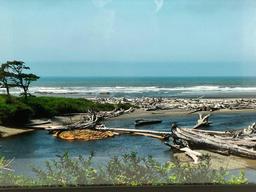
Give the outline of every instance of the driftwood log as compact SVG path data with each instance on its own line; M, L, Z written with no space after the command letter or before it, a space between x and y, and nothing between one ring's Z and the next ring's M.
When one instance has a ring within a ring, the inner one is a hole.
M185 152L185 154L192 158L194 160L194 164L198 164L200 161L200 157L202 157L202 154L196 151L194 151L187 147L183 147L185 148L181 148L180 150Z
M246 132L246 134L243 134L238 137L234 137L234 134L232 137L232 133L228 133L224 132L221 134L218 133L217 135L213 134L213 132L209 132L208 134L208 131L201 132L197 130L193 129L183 128L176 128L172 129L172 131L173 136L174 140L175 143L179 143L180 141L184 141L188 143L190 147L195 148L201 148L211 150L212 148L215 152L217 151L221 152L235 155L250 158L256 159L256 142L251 140L246 140L244 139L245 137L252 138L251 135ZM253 126L249 126L246 130L248 129L252 129ZM254 134L253 137L254 139Z
M148 130L136 129L120 128L108 128L104 126L103 127L99 127L95 128L95 130L102 131L111 131L126 134L131 134L136 135L147 136L160 139L163 140L168 140L171 135L171 132L156 131Z
M171 144L167 142L164 143L169 146L170 146L173 151L176 152L185 152L186 155L193 159L194 163L194 164L198 164L199 163L201 158L203 155L200 153L196 151L190 149L189 146L188 146L181 148L181 146L176 144Z
M162 122L162 120L158 119L136 119L135 122L135 126L147 125L152 124L157 124Z
M196 125L192 128L195 129L196 129L208 126L210 125L210 122L208 120L210 116L210 114L204 115L201 113L199 113L199 118Z
M63 125L51 126L44 127L44 129L49 131L51 133L56 133L56 131L63 131L72 130L91 129L95 129L95 128L102 120L110 118L119 116L123 114L130 113L134 111L134 107L133 109L132 107L127 110L121 109L116 109L112 111L108 112L98 112L98 113L91 111L89 111L89 114L83 116L83 117L81 120L74 123L71 123L67 125Z

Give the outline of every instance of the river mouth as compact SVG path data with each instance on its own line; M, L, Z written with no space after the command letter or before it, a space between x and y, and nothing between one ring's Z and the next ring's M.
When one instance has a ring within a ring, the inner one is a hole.
M16 158L13 164L16 174L33 175L31 167L34 166L43 168L46 160L54 159L65 152L67 152L73 157L77 157L80 155L87 157L92 153L94 154L94 163L98 165L103 165L114 156L121 156L128 153L135 152L140 156L144 157L149 155L158 161L162 163L173 159L172 151L161 141L157 139L141 136L122 135L102 140L88 141L68 141L59 139L48 134L48 131L40 130L6 138L1 138L0 142L1 150L0 154L9 159ZM212 115L210 120L214 123L207 129L214 130L226 130L244 128L256 120L256 112L242 112L240 113L217 113ZM171 123L176 122L181 127L192 127L196 122L197 118L197 114L183 115L174 115L170 116L158 114L156 119L161 119L163 123L142 126L137 129L144 129L162 131L170 131ZM111 119L105 122L106 127L115 127L136 128L134 124L136 117L132 116L128 116L124 118L117 118ZM256 164L255 160L248 160L249 164L246 170L246 175L250 182L256 183ZM152 114L144 118L156 118L156 115Z

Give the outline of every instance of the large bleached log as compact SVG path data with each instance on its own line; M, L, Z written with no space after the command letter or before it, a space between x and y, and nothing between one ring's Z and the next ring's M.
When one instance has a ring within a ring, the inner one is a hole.
M256 157L256 152L251 146L251 144L245 147L246 146L240 146L236 143L233 143L226 140L224 140L210 136L198 132L194 132L192 129L178 128L177 128L172 130L172 132L174 136L174 138L178 138L184 140L188 142L190 146L200 146L206 149L209 148L220 150L228 151L231 154L255 159Z
M169 137L162 135L154 134L144 133L138 132L133 133L131 134L134 135L145 136L155 138L162 140L167 140Z
M171 135L171 132L156 131L148 130L131 129L125 128L112 128L102 127L99 127L95 128L95 130L108 131L120 132L131 133L137 133L152 134L158 135L169 136Z

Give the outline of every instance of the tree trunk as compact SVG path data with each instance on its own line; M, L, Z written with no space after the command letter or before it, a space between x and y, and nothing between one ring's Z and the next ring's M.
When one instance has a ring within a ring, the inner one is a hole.
M23 88L25 100L27 101L27 91L28 91L26 87L25 86L21 87Z
M5 87L6 87L6 92L9 97L10 95L9 88L7 84Z

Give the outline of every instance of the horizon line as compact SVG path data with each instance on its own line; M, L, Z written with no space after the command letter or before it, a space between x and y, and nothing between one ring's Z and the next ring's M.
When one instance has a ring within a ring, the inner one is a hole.
M149 75L141 76L118 76L114 75L108 76L94 76L90 75L86 76L71 76L59 75L53 76L55 75L43 76L45 75L39 77L42 78L227 78L225 77L232 78L245 78L243 77L250 78L256 78L256 74L255 76L249 75L225 75L227 76L222 75L218 76L219 75L200 76L181 76L153 76Z

